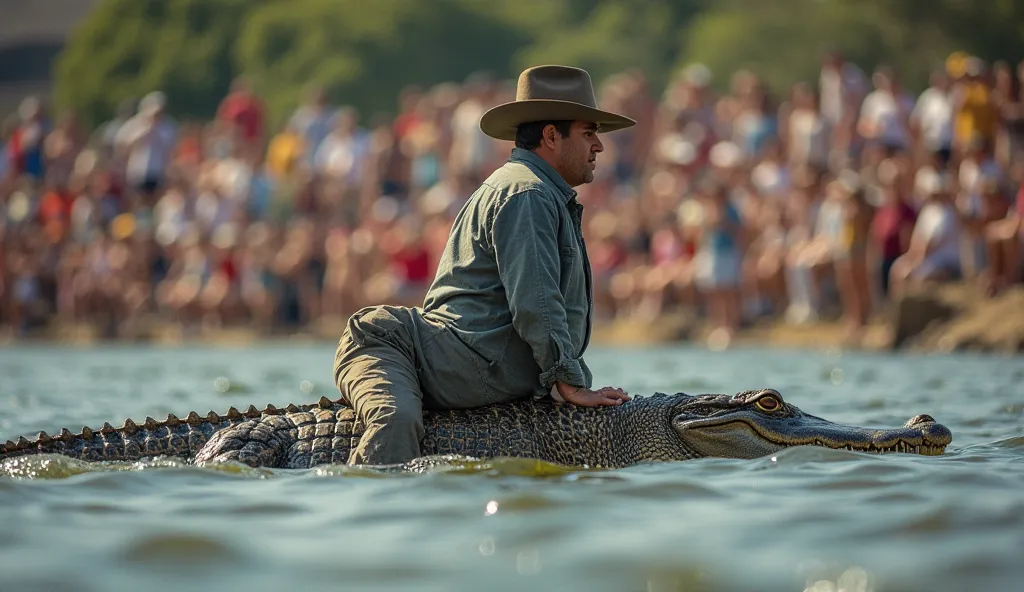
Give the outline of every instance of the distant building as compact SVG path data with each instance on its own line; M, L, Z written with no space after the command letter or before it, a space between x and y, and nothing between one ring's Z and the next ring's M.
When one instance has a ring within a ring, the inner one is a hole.
M37 94L49 98L52 85L52 63L62 49L70 32L102 0L0 0L0 80L0 119L15 110L23 97L30 94Z

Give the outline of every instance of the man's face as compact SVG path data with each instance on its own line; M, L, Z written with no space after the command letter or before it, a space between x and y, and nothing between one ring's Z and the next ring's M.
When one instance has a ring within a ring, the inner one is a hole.
M597 154L603 151L603 145L598 135L598 126L594 123L579 121L574 121L571 127L569 136L564 138L558 136L556 131L556 150L559 171L567 183L573 187L593 181Z

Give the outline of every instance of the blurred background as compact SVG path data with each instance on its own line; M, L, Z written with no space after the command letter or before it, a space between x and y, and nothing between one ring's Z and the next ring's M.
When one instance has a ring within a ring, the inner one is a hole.
M699 327L699 331L675 331L723 346L752 327L829 326L843 343L862 344L869 328L890 319L897 300L926 286L954 286L971 301L1021 296L1024 195L1024 3L939 0L518 0L514 2L373 0L0 0L0 335L8 339L66 337L135 339L225 334L338 336L346 316L366 304L420 304L455 214L479 183L506 160L513 145L484 137L477 126L485 109L514 98L517 73L531 65L561 62L590 70L603 107L637 119L637 127L606 136L594 183L580 189L595 280L596 318L602 327Z

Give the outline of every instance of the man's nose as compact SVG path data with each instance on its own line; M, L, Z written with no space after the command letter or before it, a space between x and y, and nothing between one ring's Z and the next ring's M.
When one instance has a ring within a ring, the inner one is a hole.
M595 152L603 152L604 146L603 148L603 143L600 138L600 137L595 135L595 143L592 150Z

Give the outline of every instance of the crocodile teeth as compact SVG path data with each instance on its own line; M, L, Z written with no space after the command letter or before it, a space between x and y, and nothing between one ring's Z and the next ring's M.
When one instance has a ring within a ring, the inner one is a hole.
M154 430L159 426L156 420L150 416L147 416L144 423L145 428L149 430Z
M168 414L168 415L164 422L166 426L171 426L171 427L180 425L181 421L176 415L172 414Z
M323 409L327 409L333 406L332 402L325 396L322 396L318 402L319 407Z
M264 409L262 413L270 415L274 415L278 413L278 412L277 408L273 405L272 404L268 404Z
M290 413L295 413L301 410L293 403L292 404L290 404L286 407L286 411Z
M36 441L41 444L46 444L52 441L52 438L44 431L40 431L36 437Z
M229 419L238 419L244 417L238 409L234 407L230 407L225 416Z
M11 440L9 440L4 444L4 448L10 450L14 450L17 446L15 442Z
M194 426L202 423L202 419L195 411L191 411L186 418L186 422L190 425Z
M129 418L125 420L123 425L120 429L129 435L134 433L139 429L136 423Z
M100 432L104 434L108 434L112 433L116 430L115 429L109 422L105 422L100 430Z
M245 416L250 418L254 418L260 416L260 412L254 405L250 405L245 412Z
M74 435L71 431L66 428L62 428L59 433L57 437L59 439L66 442L74 439Z
M81 437L88 440L93 438L94 434L92 429L86 426L81 430Z
M207 419L210 423L215 424L221 422L221 418L218 414L211 410L207 415Z

